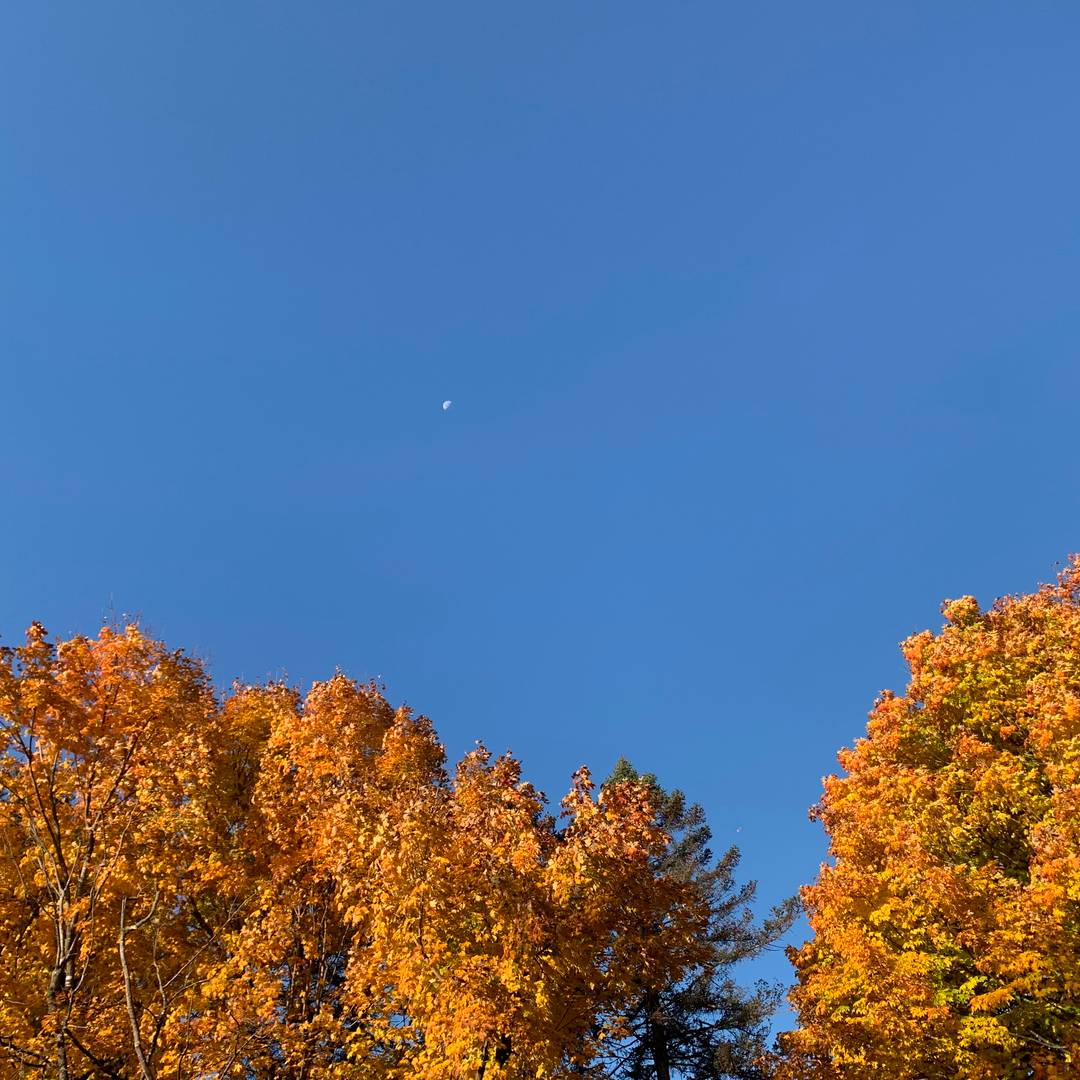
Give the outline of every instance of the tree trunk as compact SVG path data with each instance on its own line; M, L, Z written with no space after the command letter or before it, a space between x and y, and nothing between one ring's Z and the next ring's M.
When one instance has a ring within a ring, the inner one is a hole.
M65 1021L58 1029L55 1036L57 1059L57 1080L68 1080L68 1068L65 1031L66 1025Z
M652 1058L657 1080L671 1080L671 1072L667 1031L660 1005L659 995L651 990L646 996L646 1007L649 1047Z

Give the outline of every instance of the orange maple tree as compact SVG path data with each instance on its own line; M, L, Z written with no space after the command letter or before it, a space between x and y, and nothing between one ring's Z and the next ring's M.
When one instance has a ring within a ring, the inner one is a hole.
M597 793L585 769L577 774L558 820L522 776L517 760L476 749L450 773L430 722L389 705L376 688L338 675L303 696L285 685L237 686L218 696L199 663L130 627L55 643L35 624L21 647L0 652L0 1076L64 1080L198 1078L491 1080L590 1075L603 1040L619 1036L620 1017L650 980L664 987L697 961L706 913L697 891L651 868L666 843L646 786L627 782Z
M847 775L829 777L816 813L830 834L832 862L803 894L815 937L791 955L799 978L791 997L801 1026L785 1038L789 1058L780 1075L791 1077L882 1078L1059 1078L1080 1076L1080 559L1074 559L1056 582L1030 595L1007 597L983 612L972 596L944 603L942 632L917 634L902 645L912 676L905 696L883 693L871 713L867 736L838 757Z

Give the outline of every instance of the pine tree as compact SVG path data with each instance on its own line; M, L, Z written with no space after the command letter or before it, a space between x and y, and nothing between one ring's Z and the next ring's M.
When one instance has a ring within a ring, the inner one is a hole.
M793 897L776 906L765 920L756 923L751 909L757 882L736 883L735 874L741 855L734 845L716 860L710 847L711 833L701 805L689 803L682 790L664 791L653 774L640 775L625 758L620 758L604 787L627 781L643 782L652 790L657 824L672 838L665 852L651 860L652 873L692 884L708 904L709 920L702 933L706 961L695 966L678 982L658 988L645 988L626 1020L625 1037L609 1046L605 1062L611 1080L672 1080L673 1076L697 1080L761 1080L767 1075L761 1063L767 1047L769 1020L782 998L782 988L759 980L751 990L737 984L731 971L738 962L757 957L776 944L796 919L800 903Z

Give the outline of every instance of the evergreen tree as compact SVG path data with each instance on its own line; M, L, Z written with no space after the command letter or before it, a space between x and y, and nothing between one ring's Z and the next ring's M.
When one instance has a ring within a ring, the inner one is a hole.
M791 926L800 910L795 896L776 906L765 920L756 923L751 909L757 882L736 885L735 875L741 854L733 845L717 860L709 847L711 835L702 806L688 803L683 791L665 791L652 774L640 775L626 759L621 757L604 786L628 780L644 781L653 791L657 821L672 839L665 852L652 860L652 872L692 883L704 896L711 914L704 935L708 960L687 972L680 982L659 989L646 989L627 1018L627 1037L611 1045L604 1061L610 1080L672 1080L675 1076L695 1080L762 1080L767 1075L761 1063L767 1048L769 1021L783 995L782 987L759 980L751 990L736 984L731 973L735 964L758 956L775 945Z

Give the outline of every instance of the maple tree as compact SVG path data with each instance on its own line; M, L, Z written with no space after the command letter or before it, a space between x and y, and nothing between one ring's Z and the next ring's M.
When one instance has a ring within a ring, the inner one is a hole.
M219 696L199 663L130 627L53 643L35 623L23 645L0 653L0 1075L63 1080L189 1078L501 1080L602 1074L605 1043L626 1037L628 1018L642 992L672 985L701 962L711 912L700 890L676 874L656 871L670 840L657 818L649 785L630 781L597 791L583 769L555 816L510 755L494 758L481 746L450 771L431 723L340 674L302 694L284 684L238 685Z
M905 696L882 693L871 714L866 737L838 756L846 775L828 777L816 814L828 830L833 861L803 893L815 937L792 955L799 981L791 995L801 1026L783 1039L787 1054L781 1077L1065 1078L1080 1071L1080 559L1073 559L1055 583L1028 595L1002 598L984 612L970 595L943 605L946 624L939 633L918 633L902 645L912 675Z

